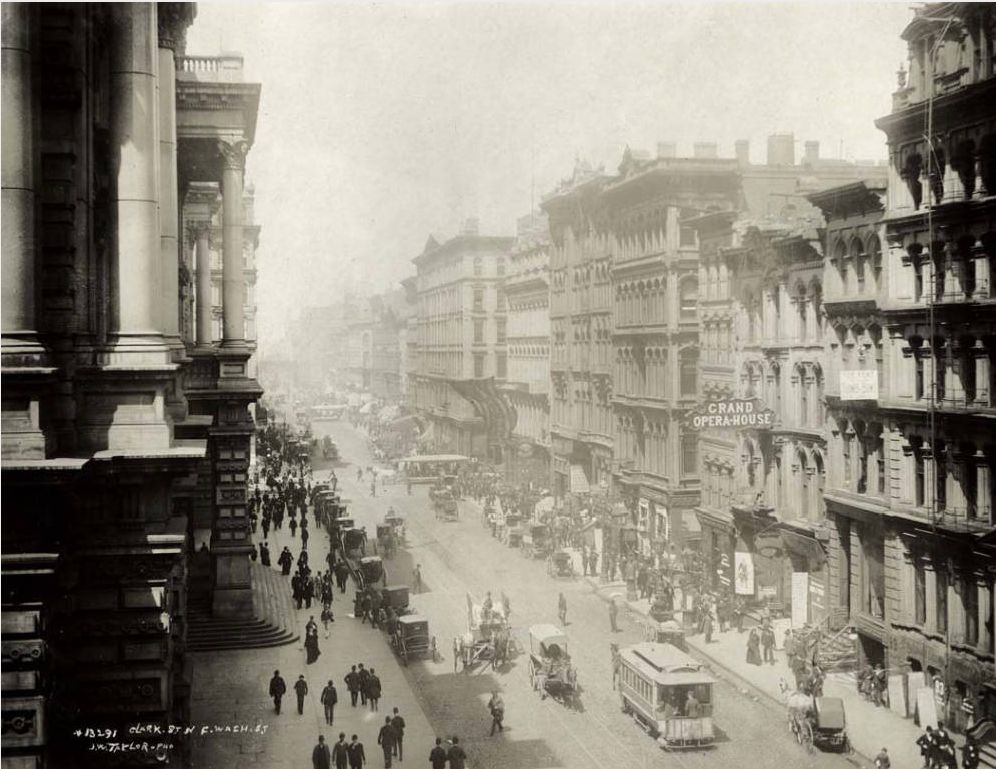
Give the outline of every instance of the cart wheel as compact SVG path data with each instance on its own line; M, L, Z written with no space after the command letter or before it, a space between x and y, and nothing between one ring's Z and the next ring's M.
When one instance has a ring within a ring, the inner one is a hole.
M453 661L454 673L458 672L457 671L458 659L460 655L460 649L456 639L454 639L453 650Z
M847 736L845 735L843 743L844 752L849 755L854 754L854 747Z

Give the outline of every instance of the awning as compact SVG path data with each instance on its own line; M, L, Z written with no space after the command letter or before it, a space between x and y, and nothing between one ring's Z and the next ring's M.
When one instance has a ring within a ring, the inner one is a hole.
M588 479L583 467L580 465L570 465L570 491L573 493L590 493L590 487Z
M781 556L785 548L785 545L780 531L772 529L753 536L754 553L766 558L775 558Z
M821 568L826 561L826 554L821 545L814 537L799 533L791 530L783 529L781 533L781 538L786 548L791 552L808 561L810 568Z

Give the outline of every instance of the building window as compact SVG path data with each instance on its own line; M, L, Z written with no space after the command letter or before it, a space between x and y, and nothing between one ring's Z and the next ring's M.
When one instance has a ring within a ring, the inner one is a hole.
M924 565L918 561L914 563L914 620L915 624L922 626L926 624L926 575Z
M921 507L926 504L926 496L925 498L926 486L925 459L922 450L918 448L914 450L915 476L915 497L914 501L916 506Z
M924 386L925 382L924 363L921 357L914 351L915 381L915 400L922 400L924 396Z
M496 321L497 332L496 340L498 344L506 344L506 318L498 318Z
M885 450L883 437L879 436L875 440L876 483L876 492L880 495L884 495L886 482L885 477Z
M681 283L680 294L680 320L685 321L695 321L697 314L698 286L697 280L692 279L687 279Z
M497 262L497 276L504 276L506 271L505 260L500 257Z
M484 312L484 292L482 288L475 288L473 291L473 312Z
M948 473L946 458L946 452L944 446L939 444L935 449L934 456L935 468L935 505L937 510L942 511L946 509L946 497Z
M474 344L480 344L484 343L484 319L474 319Z
M474 354L474 374L475 378L480 378L484 377L484 364L485 356L482 354Z
M505 353L498 353L496 356L496 377L500 379L506 378L507 373L507 357Z
M970 577L962 580L962 602L965 619L964 636L964 643L970 646L976 646L979 641L979 599L978 584Z
M945 570L940 569L935 572L936 582L936 605L935 620L937 632L943 634L947 632L948 622L948 575Z
M680 396L693 396L697 394L698 390L698 355L696 350L686 350L681 353L680 368Z
M682 465L681 470L683 475L692 475L697 473L698 469L698 435L694 432L684 432L681 437L681 457Z
M473 275L477 277L481 276L483 272L483 262L482 258L478 256L474 258L473 265Z
M847 428L842 434L842 458L844 482L845 488L850 489L852 476L851 457L851 452L852 434Z

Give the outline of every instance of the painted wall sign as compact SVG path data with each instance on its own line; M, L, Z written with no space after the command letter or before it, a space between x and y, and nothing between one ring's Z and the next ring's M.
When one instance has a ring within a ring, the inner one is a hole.
M774 423L775 414L758 399L730 399L706 402L687 415L686 422L690 428L695 430L718 429L770 429Z
M839 378L840 400L878 400L878 375L876 370L842 370Z

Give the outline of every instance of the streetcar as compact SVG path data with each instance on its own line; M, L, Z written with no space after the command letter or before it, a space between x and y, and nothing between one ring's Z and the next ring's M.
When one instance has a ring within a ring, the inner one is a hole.
M716 681L703 664L671 644L641 642L619 651L619 686L622 711L633 717L665 750L710 747L715 739L713 720L713 688Z

